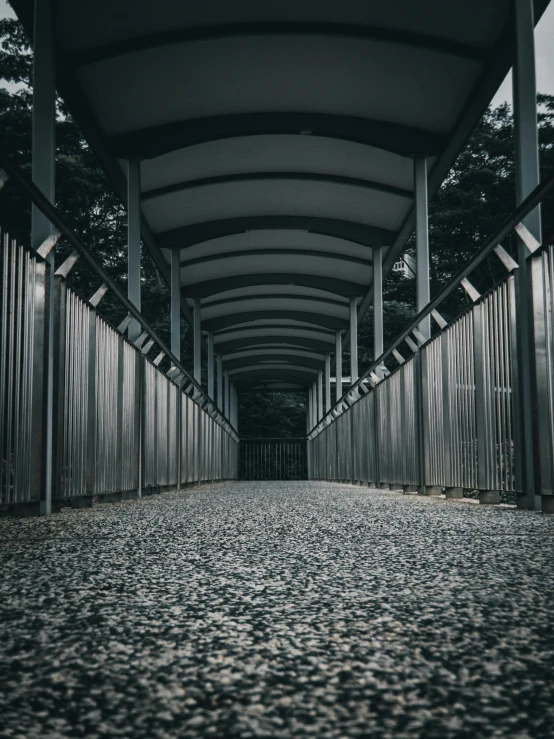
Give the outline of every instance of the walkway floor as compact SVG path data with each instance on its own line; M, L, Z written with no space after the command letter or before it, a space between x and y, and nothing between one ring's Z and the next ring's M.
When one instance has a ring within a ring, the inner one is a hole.
M293 482L214 485L81 511L64 510L48 519L0 520L1 557L0 628L0 736L20 738L95 737L309 737L341 739L352 737L510 737L554 737L554 517L331 484Z

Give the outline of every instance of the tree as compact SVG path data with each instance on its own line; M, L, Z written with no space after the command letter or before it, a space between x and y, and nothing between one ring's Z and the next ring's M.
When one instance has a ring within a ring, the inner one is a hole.
M127 277L127 219L125 210L79 129L62 100L58 97L56 128L56 205L68 223L125 293ZM4 18L0 23L0 84L0 116L3 146L28 175L31 171L32 53L26 36L18 21ZM147 251L142 249L142 312L166 344L170 341L169 318L169 289L158 273ZM1 225L11 236L27 244L30 236L30 204L15 185L8 183L2 195L3 212ZM85 263L78 262L67 282L79 295L90 297L99 285L99 278ZM117 300L108 293L99 306L99 312L115 326L123 319L125 312ZM185 365L192 370L192 333L183 320L182 325ZM57 261L61 262L70 251L70 246L61 239L57 248Z
M431 293L436 294L476 252L515 206L514 187L514 131L510 106L503 104L485 113L430 206ZM56 129L57 143L57 204L69 223L125 291L127 258L125 211L63 102L59 99ZM0 22L0 82L11 87L0 87L0 121L4 144L24 169L31 171L31 91L32 53L24 32L17 20L5 19ZM304 393L240 394L241 431L247 434L296 435L304 432ZM384 284L384 340L385 348L416 314L414 282L390 273ZM143 250L142 290L143 312L164 341L169 342L169 289L157 272L148 254ZM16 238L28 241L30 228L30 209L26 200L9 183L2 194L3 226ZM554 173L554 96L538 95L541 175L544 179ZM483 293L504 278L505 271L496 256L492 254L471 274L471 281ZM373 361L373 316L371 308L359 325L359 365L362 370ZM98 277L83 264L72 272L70 283L81 295L90 296L98 286ZM455 317L469 302L461 287L441 305L440 311L447 320ZM554 196L542 207L544 239L551 242L554 232ZM117 302L107 296L100 305L100 311L116 325L123 316ZM192 368L192 332L183 321L183 360L188 370ZM68 251L69 246L61 241L58 251L61 259ZM414 244L411 238L406 249L413 252ZM344 359L346 367L350 351L346 348ZM513 252L513 245L508 243L504 246Z

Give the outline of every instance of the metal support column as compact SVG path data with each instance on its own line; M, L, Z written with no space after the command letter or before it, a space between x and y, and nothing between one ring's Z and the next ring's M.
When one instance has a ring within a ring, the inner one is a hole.
M318 421L322 419L324 415L323 402L323 372L318 370L317 389L317 406L318 410L317 415L317 419Z
M379 248L373 248L373 289L374 311L374 361L383 354L383 290L382 267L382 250ZM380 368L377 371L378 378L382 378L383 374Z
M349 310L350 332L350 383L351 385L358 380L358 347L357 324L358 320L357 313L357 298L350 298Z
M425 155L414 156L414 177L416 224L416 276L417 310L419 312L424 309L430 300L430 275L429 252L428 219L427 157ZM428 315L419 325L419 330L426 340L431 337L431 319Z
M208 380L208 396L213 400L215 399L214 384L214 336L211 331L208 335Z
M230 418L230 407L229 386L230 386L229 379L229 374L227 370L223 373L224 375L224 414L228 421Z
M338 402L342 396L342 334L340 330L335 331L335 365L336 387L336 402Z
M180 280L180 252L174 249L171 253L171 351L180 362L181 360L181 303Z
M331 408L331 398L330 375L331 355L326 353L325 358L325 412L328 413Z
M534 347L530 326L530 311L529 266L526 260L530 253L523 241L518 238L518 269L515 276L516 300L517 365L515 374L517 378L517 389L515 411L516 482L521 486L523 495L518 496L518 506L533 510L540 508L540 497L536 496L535 471L541 467L536 457L537 447L533 439L533 408L535 404L532 387ZM533 4L532 0L514 0L515 22L516 59L513 70L513 96L514 104L516 205L520 204L539 182L538 145ZM542 238L539 206L523 220L525 226L540 244Z
M312 425L312 391L310 387L307 392L306 413L306 430L308 434L311 431Z
M194 378L199 385L201 385L201 304L201 300L197 297L194 301L194 317L193 315L194 325L193 337L194 345Z
M222 359L221 355L217 355L216 361L217 363L217 405L220 411L223 411L223 378Z
M141 308L141 248L140 225L140 160L128 160L127 186L128 243L128 299L140 310ZM128 339L133 342L137 340L142 330L139 323L133 318L129 324Z
M32 131L32 180L51 202L55 202L55 74L53 20L53 0L35 0L34 7L33 58L33 108ZM57 441L53 439L54 391L54 290L54 249L48 257L50 268L46 274L46 295L50 297L47 304L47 316L45 396L45 411L43 445L44 455L44 477L40 505L40 514L50 514L54 473L53 464L53 445ZM32 245L37 250L51 234L53 229L50 222L34 205L32 211Z

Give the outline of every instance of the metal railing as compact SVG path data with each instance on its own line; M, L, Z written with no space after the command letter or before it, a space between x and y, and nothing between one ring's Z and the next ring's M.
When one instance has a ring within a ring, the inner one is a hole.
M170 351L142 315L124 295L40 191L0 152L0 163L58 230L37 252L3 234L0 262L0 505L36 503L39 511L49 475L53 500L133 492L140 495L142 488L178 487L187 483L236 478L238 471L238 435L219 409ZM101 288L88 301L78 297L65 280L80 256L102 280ZM96 306L109 288L129 314L116 330L98 315ZM62 233L75 250L57 270L48 255ZM52 449L48 448L45 430L49 380L52 405ZM144 330L133 344L123 335L134 317ZM46 355L50 348L53 354L53 373L48 377ZM147 355L156 344L159 352L152 362ZM48 335L53 337L52 347L48 347Z
M421 490L468 489L522 493L524 464L532 464L536 494L554 494L554 269L553 246L541 247L521 223L554 187L554 177L537 187L478 252L347 391L309 433L310 477L394 485ZM533 366L532 383L534 460L523 460L521 391L518 381L522 352L527 352ZM502 283L481 297L466 278L493 249L509 272ZM520 266L499 244L514 230L530 250L524 266L529 275L529 298L519 297L515 275ZM461 284L474 302L461 316L447 324L436 310L440 303ZM518 349L517 311L523 298L529 301L533 327L531 341ZM427 342L417 330L420 322L430 314L442 330ZM397 366L390 372L385 363L394 357ZM406 346L411 354L406 360L398 350Z
M239 467L239 478L243 480L300 480L307 479L307 443L305 438L258 438L246 439L242 438L240 442Z

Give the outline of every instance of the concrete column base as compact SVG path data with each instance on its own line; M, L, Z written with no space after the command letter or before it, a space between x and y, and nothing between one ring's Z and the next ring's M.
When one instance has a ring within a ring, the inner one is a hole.
M390 487L389 483L380 483L378 486L379 489L384 490L389 490L390 488Z
M554 495L541 495L541 511L546 514L554 514Z
M481 490L478 492L479 502L481 504L494 505L500 503L500 491L485 490Z
M121 496L122 500L135 499L139 497L139 491L137 490L131 490L129 491L123 491L121 492Z
M375 489L376 487L376 483L372 481L370 481L367 483L367 487Z
M34 517L40 515L40 501L26 501L24 502L15 502L10 505L9 510L10 514L15 517Z
M442 488L439 486L424 486L418 488L418 494L426 496L442 496Z
M391 491L402 492L403 490L403 486L399 485L391 484L389 486L389 490Z
M418 486L414 485L407 485L403 486L403 492L406 493L417 493L419 489Z
M445 489L445 495L446 499L463 499L463 489L460 487L451 487Z
M106 492L108 493L98 494L99 502L105 503L118 502L122 500L122 492Z
M82 496L74 496L69 498L69 503L71 508L78 508L76 509L85 508L91 508L93 505L93 495L84 495Z
M16 502L9 504L7 509L8 515L15 517L32 517L44 515L41 511L41 505L44 505L44 502L34 500L32 501L28 501ZM51 513L56 513L61 511L62 505L62 501L59 499L55 499L51 501Z

